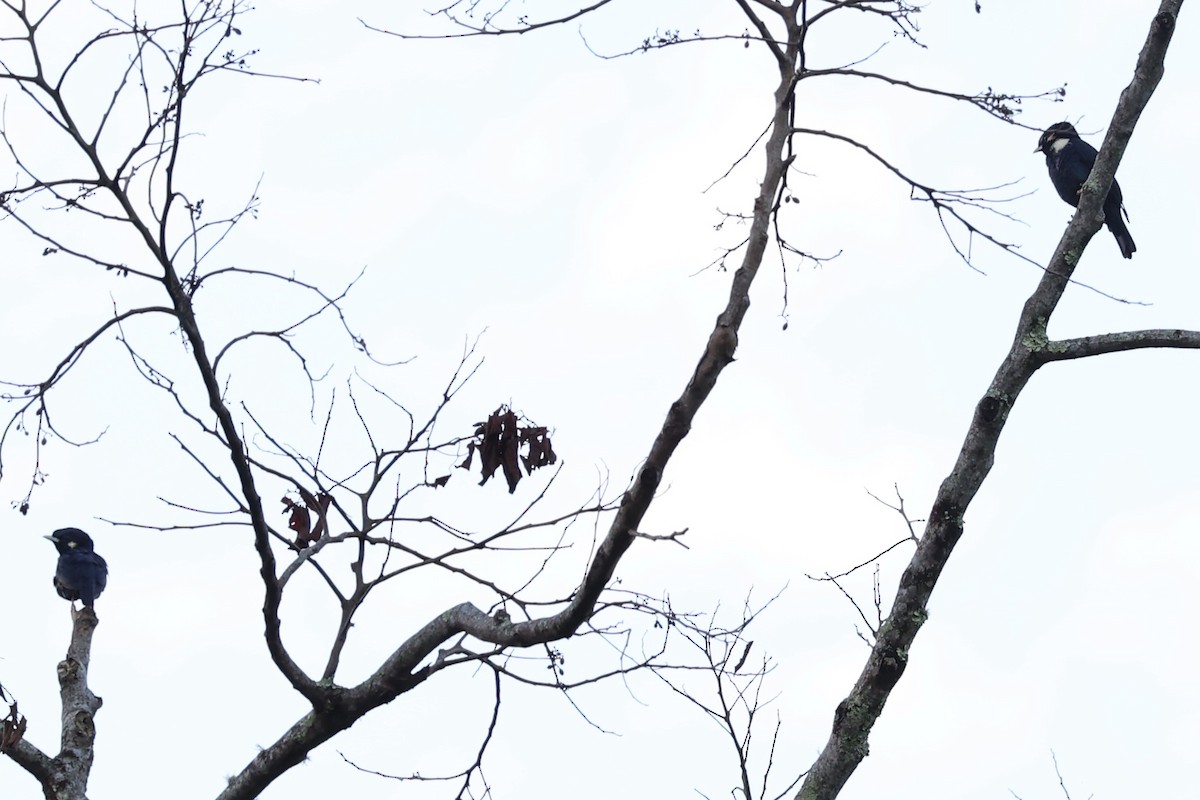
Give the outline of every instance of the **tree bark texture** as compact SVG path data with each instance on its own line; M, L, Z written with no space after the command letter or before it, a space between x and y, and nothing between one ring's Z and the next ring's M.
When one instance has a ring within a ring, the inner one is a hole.
M62 708L60 753L51 758L24 738L5 754L27 771L41 784L46 800L86 800L86 790L93 762L96 732L94 718L103 701L91 691L87 681L92 639L98 620L92 608L84 607L78 611L72 611L73 624L71 641L65 658L57 667Z

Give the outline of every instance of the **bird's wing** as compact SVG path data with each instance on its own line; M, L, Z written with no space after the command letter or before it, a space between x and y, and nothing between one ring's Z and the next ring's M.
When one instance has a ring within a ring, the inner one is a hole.
M93 553L95 565L95 583L97 596L106 587L108 570L105 560L97 554Z
M1085 141L1076 138L1060 155L1060 172L1063 176L1062 183L1075 186L1073 199L1067 201L1077 206L1079 189L1089 176L1098 155L1097 150ZM1107 219L1119 219L1123 206L1123 196L1119 183L1114 179L1103 207ZM1067 199L1059 182L1055 181L1056 188L1063 199Z
M1073 206L1078 206L1078 193L1083 183L1088 177L1095 162L1097 151L1090 145L1079 139L1073 139L1056 155L1054 167L1050 171L1050 175L1057 192L1064 201Z

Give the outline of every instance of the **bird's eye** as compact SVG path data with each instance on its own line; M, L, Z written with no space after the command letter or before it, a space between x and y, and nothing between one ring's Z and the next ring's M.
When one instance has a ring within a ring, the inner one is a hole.
M77 543L73 541L67 543L69 548L75 548L77 545Z

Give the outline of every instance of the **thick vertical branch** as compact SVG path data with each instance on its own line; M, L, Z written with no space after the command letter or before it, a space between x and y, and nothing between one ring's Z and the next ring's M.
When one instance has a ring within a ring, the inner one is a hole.
M802 784L796 800L831 800L836 797L868 751L868 735L908 663L909 649L928 615L926 607L937 581L963 531L964 515L993 465L996 444L1018 396L1038 367L1048 362L1046 327L1089 240L1100 227L1100 209L1136 122L1162 77L1164 60L1183 0L1163 0L1138 60L1134 78L1122 94L1109 131L1077 211L1059 243L1048 269L1022 310L1013 344L976 410L954 468L941 485L916 552L902 576L890 615L881 627L868 661L850 694L837 706L830 738Z
M94 758L95 725L94 718L103 701L91 691L87 681L92 639L98 620L92 608L84 607L73 615L72 636L65 659L57 667L62 707L61 748L57 756L51 758L24 738L4 753L34 777L42 787L45 800L86 800L86 790Z
M74 621L71 641L66 657L57 667L62 704L62 728L61 751L54 760L56 768L52 777L52 791L59 800L83 800L94 757L95 726L93 718L103 703L91 690L87 682L92 639L98 620L91 607L84 607L73 615Z

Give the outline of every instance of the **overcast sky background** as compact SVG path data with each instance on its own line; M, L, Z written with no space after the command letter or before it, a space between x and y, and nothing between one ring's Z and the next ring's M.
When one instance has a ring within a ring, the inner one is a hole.
M355 17L387 29L439 31L413 3L266 2L239 25L259 71L317 78L320 84L218 76L192 99L182 179L213 215L235 211L261 178L261 214L239 226L214 259L337 287L367 268L346 307L377 356L414 362L379 379L415 410L431 408L465 345L479 335L484 364L441 426L459 433L505 401L552 429L565 467L545 515L585 501L602 475L623 487L690 374L728 290L729 273L701 269L744 235L716 210L749 213L762 166L758 151L717 188L704 192L755 139L771 115L774 64L766 50L734 43L693 44L615 61L594 57L572 25L517 38L408 42L367 31ZM803 576L845 570L906 534L900 518L867 496L901 490L914 517L924 517L1040 272L976 240L976 273L959 261L928 206L909 201L907 187L847 146L800 139L784 226L796 246L837 260L789 267L785 331L781 268L769 260L759 276L738 352L674 460L644 530L662 533L688 528L688 548L639 541L620 565L621 584L703 611L785 591L751 634L778 666L768 680L784 725L775 771L796 774L815 758L866 656L853 608L831 587ZM1199 388L1195 353L1143 351L1045 367L1020 398L899 684L842 798L1047 798L1059 796L1051 748L1074 798L1190 797L1200 763L1194 612L1200 599ZM109 336L66 384L52 409L65 432L102 443L78 450L52 444L30 514L7 513L0 542L9 608L0 625L0 681L19 698L33 744L55 751L59 713L55 667L70 637L66 604L51 589L55 550L39 536L70 524L90 530L111 568L93 651L91 686L103 699L90 798L209 797L305 711L268 659L261 635L261 585L248 533L153 533L98 521L177 521L156 498L212 506L218 496L167 435L190 431ZM1157 4L1023 0L934 0L921 15L923 51L852 15L812 34L810 64L837 67L888 45L864 68L951 90L1036 92L1068 84L1064 104L1030 103L1020 119L1039 128L1067 117L1098 147ZM601 734L555 692L509 687L485 770L497 798L726 797L738 774L722 732L646 676L575 695ZM1133 305L1073 286L1050 327L1056 338L1135 328L1200 327L1197 257L1197 32L1185 12L1168 57L1166 77L1139 124L1119 172L1139 252L1126 263L1106 229L1096 236L1076 277ZM969 107L841 77L804 84L796 123L857 136L919 180L952 189L1019 181L1008 209L1025 224L996 220L992 231L1045 262L1071 214L1051 189L1034 132L1006 126ZM489 674L450 670L360 722L273 785L263 797L451 797L450 785L402 785L353 771L337 754L386 773L454 773L468 764L491 711ZM134 281L56 256L11 223L0 225L0 378L35 381L118 303L155 297ZM431 615L458 601L491 602L481 591L423 580L379 597L354 634L342 681L355 682ZM745 27L732 0L621 3L581 25L595 51L626 51L659 28L740 34ZM271 418L291 443L316 447L306 386L277 348L248 348L232 362L231 392ZM446 490L413 506L480 529L512 517L549 477L535 474L511 498L458 472ZM233 286L197 308L216 335L294 313L295 297L268 287ZM284 604L285 637L305 666L318 672L334 619L324 594L301 583ZM11 97L4 125L25 154L48 168L75 158ZM186 377L186 356L171 328L155 322L135 332L155 363ZM341 385L353 365L331 325L304 339L317 364L335 364L322 392ZM96 17L71 0L44 32L69 47ZM5 454L4 501L23 497L30 454L25 440ZM82 103L102 96L125 61L99 58L76 90ZM613 666L611 655L565 643L568 679ZM39 797L29 776L8 762L0 767L0 796ZM133 264L128 236L68 229ZM907 545L882 562L886 596L912 550ZM348 432L332 441L330 458L353 462L357 440ZM520 6L536 17L575 6L529 0ZM401 419L376 416L377 433L402 433ZM851 586L869 603L869 573ZM17 180L5 154L2 181Z

